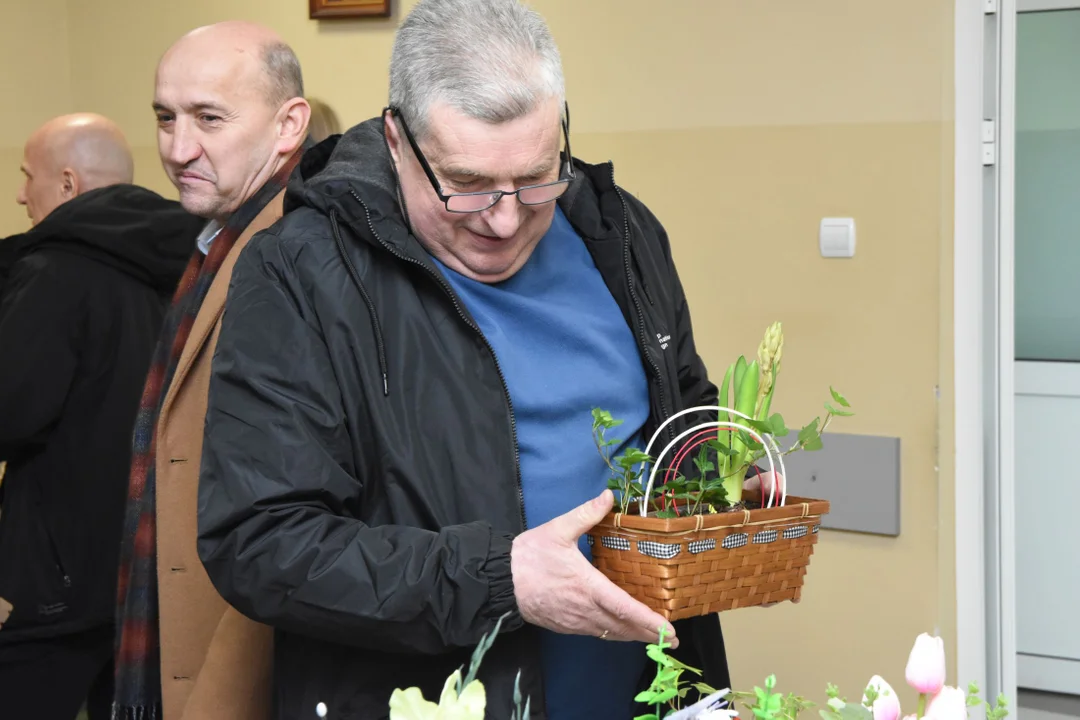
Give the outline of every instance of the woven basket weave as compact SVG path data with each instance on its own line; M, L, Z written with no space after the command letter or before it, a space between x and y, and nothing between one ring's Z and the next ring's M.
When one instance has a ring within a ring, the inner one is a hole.
M595 566L615 583L637 599L670 621L738 608L799 599L823 514L829 512L829 502L788 496L785 506L667 519L627 514L611 514L587 534Z

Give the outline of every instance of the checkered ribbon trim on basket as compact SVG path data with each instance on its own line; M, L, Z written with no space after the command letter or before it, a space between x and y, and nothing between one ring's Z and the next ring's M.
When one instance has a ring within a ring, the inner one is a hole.
M681 545L677 543L673 544L658 543L650 541L640 541L637 543L639 552L643 555L658 559L671 559L678 555L681 549Z
M808 533L808 528L805 526L796 526L785 529L782 534L783 539L787 540L791 540L806 537Z
M610 550L629 551L631 546L629 539L610 536L601 536L601 542L602 546Z
M733 533L724 538L721 545L725 549L730 550L745 547L748 543L748 535L745 533Z
M815 525L813 528L812 533L814 534L818 534L820 526L819 525Z
M776 541L780 534L775 530L765 530L759 532L754 535L753 542L755 544L767 544Z
M594 546L595 541L593 536L592 535L588 535L586 536L587 540L587 545L590 547Z
M688 549L691 554L699 554L716 548L717 542L715 538L710 538L703 540L695 541L688 543Z

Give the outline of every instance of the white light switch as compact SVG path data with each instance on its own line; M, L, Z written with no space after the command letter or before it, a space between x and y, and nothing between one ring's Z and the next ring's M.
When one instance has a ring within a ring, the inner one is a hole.
M821 256L827 258L849 258L854 256L856 239L855 223L853 218L823 218L820 223L819 236L819 241Z

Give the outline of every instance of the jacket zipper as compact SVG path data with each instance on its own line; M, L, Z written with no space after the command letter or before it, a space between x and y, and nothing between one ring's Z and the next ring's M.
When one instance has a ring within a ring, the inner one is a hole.
M43 522L43 526L51 550L56 567L60 572L62 577L62 581L65 588L71 588L71 580L63 564L57 547L53 538L51 530Z
M663 378L660 369L650 356L647 349L647 341L644 313L634 284L631 266L630 244L631 240L628 208L622 190L615 182L613 164L610 168L611 180L622 206L624 223L624 268L629 290L636 312L638 320L638 340L641 352L653 373L657 381L662 421L666 421L670 416L667 404ZM674 430L669 424L665 429L670 441L674 439Z
M375 229L371 220L369 209L356 192L350 189L350 193L364 209L368 227L372 234L386 250L400 260L419 267L439 285L453 304L461 320L478 335L490 353L495 365L503 390L509 413L514 448L515 466L515 476L519 505L519 517L523 532L526 528L525 508L520 469L520 452L516 429L516 419L507 384L494 350L478 326L468 318L447 282L423 263L400 252L381 238Z

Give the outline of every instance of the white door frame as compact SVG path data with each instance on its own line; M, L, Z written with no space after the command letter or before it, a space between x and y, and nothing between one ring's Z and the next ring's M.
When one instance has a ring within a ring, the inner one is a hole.
M989 698L1003 692L1015 707L1016 691L1014 488L1013 364L1014 360L1013 247L1013 218L1016 0L955 0L954 342L957 655L958 683L976 682Z

